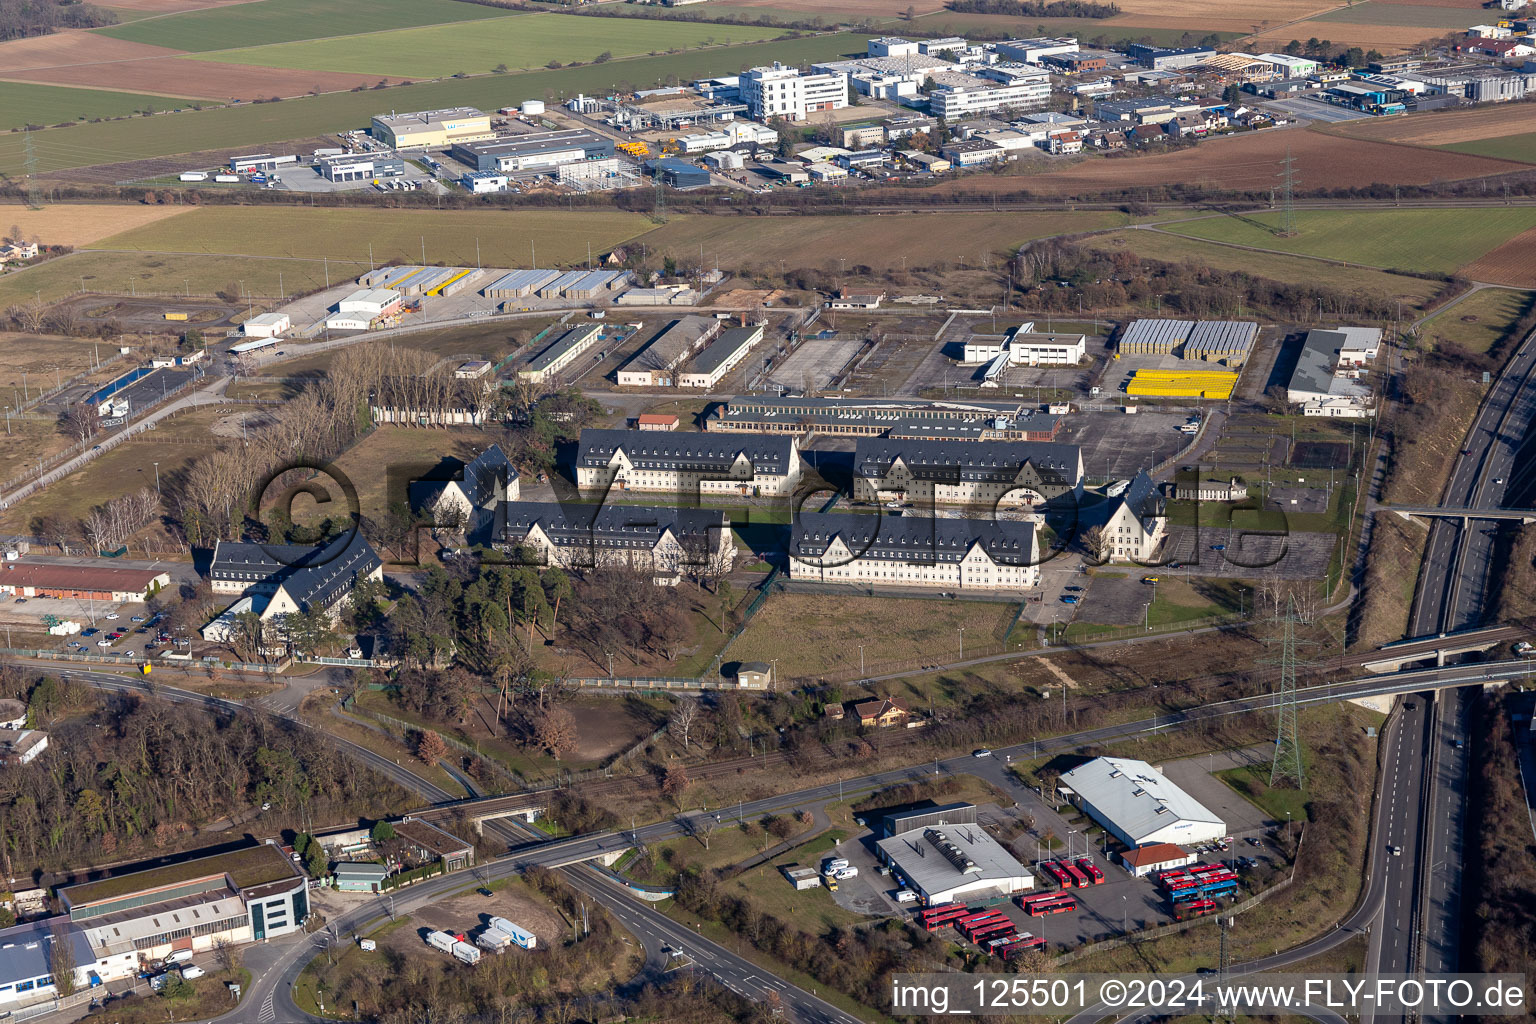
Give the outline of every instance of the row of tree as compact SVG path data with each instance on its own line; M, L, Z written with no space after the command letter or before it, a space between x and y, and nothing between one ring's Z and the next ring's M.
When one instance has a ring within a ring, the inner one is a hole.
M118 18L112 10L76 0L0 0L0 41L46 35L62 29L83 29L117 24Z
M1121 13L1121 8L1113 2L1102 3L1095 0L946 0L946 8L957 13L966 13L1038 18L1079 18L1098 19L1111 18Z

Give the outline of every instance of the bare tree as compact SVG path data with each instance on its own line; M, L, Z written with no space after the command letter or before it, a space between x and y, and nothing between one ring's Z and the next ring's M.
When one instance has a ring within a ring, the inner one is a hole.
M54 981L57 993L62 996L68 996L74 992L76 985L76 972L77 964L72 941L72 936L67 927L60 925L53 929L48 942L48 955L49 969Z
M669 731L678 737L684 750L688 747L690 732L697 719L699 712L699 703L691 697L681 697L677 699L669 721Z
M558 706L547 709L538 719L535 726L535 739L539 746L545 750L558 761L576 746L577 732L575 719L567 709Z
M100 431L99 417L95 408L86 401L70 405L60 417L60 425L63 430L81 442L88 440Z

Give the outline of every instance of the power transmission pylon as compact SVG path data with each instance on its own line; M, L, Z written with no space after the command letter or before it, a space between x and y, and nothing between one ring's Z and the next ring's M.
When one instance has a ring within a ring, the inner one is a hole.
M37 157L34 149L31 131L24 131L24 163L28 204L31 209L41 209L43 205L40 190L36 182L37 170Z
M1287 153L1283 160L1281 173L1276 176L1282 180L1281 196L1282 200L1281 221L1277 234L1281 237L1293 237L1296 233L1294 202L1294 189L1297 182L1294 171L1294 159L1288 146Z
M1273 788L1283 781L1293 783L1298 790L1304 786L1304 770L1297 723L1298 709L1296 674L1298 641L1295 635L1296 614L1293 597L1288 596L1286 613L1281 620L1283 624L1279 687L1276 696L1277 733L1269 785Z

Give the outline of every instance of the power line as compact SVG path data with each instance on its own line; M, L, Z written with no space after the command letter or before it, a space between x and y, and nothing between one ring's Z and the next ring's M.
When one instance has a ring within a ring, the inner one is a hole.
M1280 227L1277 234L1282 237L1294 237L1297 233L1295 222L1294 197L1294 190L1298 182L1294 172L1294 158L1288 146L1286 156L1281 162L1282 170L1278 176L1282 182L1282 202Z
M1304 787L1304 769L1298 729L1298 701L1296 675L1298 642L1295 635L1296 616L1294 597L1287 595L1287 611L1281 620L1283 624L1279 684L1276 696L1277 726L1274 754L1269 784L1272 788L1283 782L1292 783L1298 791Z

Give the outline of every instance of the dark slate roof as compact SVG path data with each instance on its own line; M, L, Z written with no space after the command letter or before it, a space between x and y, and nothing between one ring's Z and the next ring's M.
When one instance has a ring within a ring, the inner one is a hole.
M492 497L499 487L517 478L518 473L499 446L494 444L465 465L461 487L472 506L479 507Z
M960 480L1009 481L1015 479L1025 463L1031 464L1042 479L1073 487L1079 478L1080 450L1077 446L1053 442L984 442L929 440L901 440L887 437L871 438L858 439L854 457L854 474L871 479L883 478L899 457L917 479L952 480L957 472Z
M537 524L557 546L637 546L651 548L664 530L670 530L686 548L690 542L712 543L711 531L727 529L730 523L724 512L718 510L613 504L589 504L521 501L504 503L505 526L503 536L510 542L519 542Z
M681 470L728 469L740 455L745 454L757 472L769 475L784 475L791 471L796 456L792 437L740 433L678 432L583 429L576 458L576 467L597 468L606 467L617 450L622 449L632 464L639 468Z
M303 610L313 607L328 607L353 585L358 577L371 572L383 563L360 531L352 531L321 547L217 541L209 576L250 584L268 582L279 583ZM248 579L253 574L261 578Z
M1147 471L1141 470L1130 482L1120 499L1135 514L1139 516L1153 515L1157 513L1159 504L1157 488Z
M978 541L995 563L1013 565L1036 564L1035 525L1030 522L827 513L803 513L791 528L790 554L803 559L820 558L834 538L840 536L855 556L916 563L959 562Z

